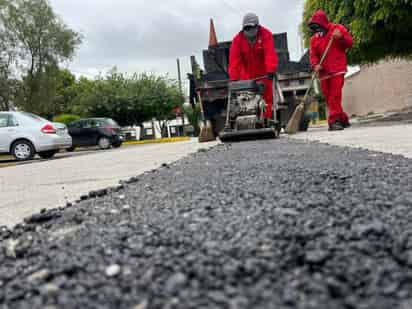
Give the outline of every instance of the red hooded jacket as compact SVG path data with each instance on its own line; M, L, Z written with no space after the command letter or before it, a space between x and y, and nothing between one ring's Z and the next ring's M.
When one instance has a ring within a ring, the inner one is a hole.
M230 53L229 68L229 75L231 80L244 80L253 79L262 76L264 76L268 73L276 72L278 65L278 59L274 44L273 33L260 25L256 42L255 44L251 45L242 31L236 35L232 42Z
M313 67L319 63L335 29L339 29L343 36L341 39L335 39L322 65L322 69L320 73L320 78L334 73L347 72L347 63L346 50L352 48L353 44L353 40L352 37L348 31L343 25L330 23L325 12L320 10L315 13L309 23L316 23L324 27L327 31L324 35L317 33L312 36L310 44L310 60Z

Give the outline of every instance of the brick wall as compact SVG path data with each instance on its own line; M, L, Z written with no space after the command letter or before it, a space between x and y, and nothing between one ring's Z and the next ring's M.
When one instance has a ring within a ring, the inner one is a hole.
M350 115L365 115L372 112L379 113L407 108L412 108L412 61L400 60L393 60L395 61L382 62L378 64L370 66L362 66L360 72L346 79L344 90L343 106L346 112Z

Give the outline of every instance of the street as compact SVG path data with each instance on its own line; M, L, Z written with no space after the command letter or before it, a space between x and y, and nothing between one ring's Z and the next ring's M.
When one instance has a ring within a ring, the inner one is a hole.
M43 209L65 206L69 202L73 202L91 191L117 185L121 181L158 167L162 164L177 160L195 151L200 147L209 147L217 144L215 143L197 145L197 141L193 140L185 143L129 146L104 152L93 149L87 149L72 153L61 153L51 160L37 160L20 163L13 161L0 162L0 193L2 197L0 201L0 225L12 226L20 222L26 217ZM295 135L290 138L305 141L327 143L333 145L367 149L375 151L402 155L406 157L412 158L412 124L405 124L394 125L364 126L356 126L342 132L328 132L324 127L312 129L308 132Z
M50 160L38 160L11 167L0 168L0 226L4 225L11 226L21 221L26 217L45 208L51 208L65 206L67 202L73 202L90 191L118 185L120 180L126 180L142 173L158 167L162 164L177 160L201 148L210 146L200 145L193 141L170 144L162 144L138 146L130 146L108 151L84 151L73 153L65 153L58 155L56 159Z
M50 161L50 159L43 159L38 156L35 156L34 160L24 161L19 161L15 160L13 156L7 155L2 155L4 156L0 156L0 168L4 168L6 167L22 165L31 164ZM79 150L74 151L76 152L70 152L62 151L56 154L52 159L52 160L56 160L66 158L79 156L91 154L95 154L95 153L100 150L96 147L89 147L91 148L86 148ZM112 150L108 150L111 151L115 151L113 148Z
M346 148L282 137L278 140L256 141L222 145L187 156L171 165L164 165L155 171L138 176L119 187L86 198L70 207L46 211L32 216L12 230L0 229L0 300L4 308L223 308L339 309L356 308L378 309L395 308L404 309L412 307L411 271L412 259L411 237L412 223L410 216L412 172L412 161L404 157L372 152L356 148ZM124 150L42 163L3 169L0 173L24 168L27 177L31 168L50 173L50 166L59 165L59 180L65 174L61 164L78 163L83 176L92 175L81 187L92 191L91 183L97 183L100 187L114 185L106 177L123 166L126 170L123 177L136 176L144 168L130 167L140 161L129 156L140 152L137 148ZM145 169L182 156L183 147L188 154L198 147L195 143L141 149L140 155L146 163ZM60 189L52 186L53 176L31 190L31 194L42 187ZM327 132L315 131L306 134L316 137ZM164 154L159 162L153 158L158 151ZM379 135L381 130L370 129L370 136ZM357 133L354 127L341 135ZM76 179L74 171L66 171ZM123 165L120 158L129 162Z
M131 1L0 0L0 309L380 309L412 309L412 45L411 41L412 1L312 0L280 1Z

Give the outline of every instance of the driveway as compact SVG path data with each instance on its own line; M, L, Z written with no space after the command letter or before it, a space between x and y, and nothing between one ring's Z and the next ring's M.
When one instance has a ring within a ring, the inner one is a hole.
M37 161L33 163L3 168L0 169L0 225L11 226L18 223L24 218L44 208L52 208L66 205L66 203L74 201L90 191L117 185L121 181L156 168L165 163L170 163L197 151L198 149L212 146L217 143L203 144L198 144L196 139L186 142L126 147L112 151L91 153L86 151L84 155L63 155L63 158L46 161Z

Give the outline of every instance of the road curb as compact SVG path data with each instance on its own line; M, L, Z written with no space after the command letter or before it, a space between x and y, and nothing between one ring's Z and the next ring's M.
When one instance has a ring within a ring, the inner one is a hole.
M123 145L134 145L149 144L168 143L179 142L190 141L191 138L189 137L176 137L172 138L165 138L148 140L138 141L128 141L123 143Z

